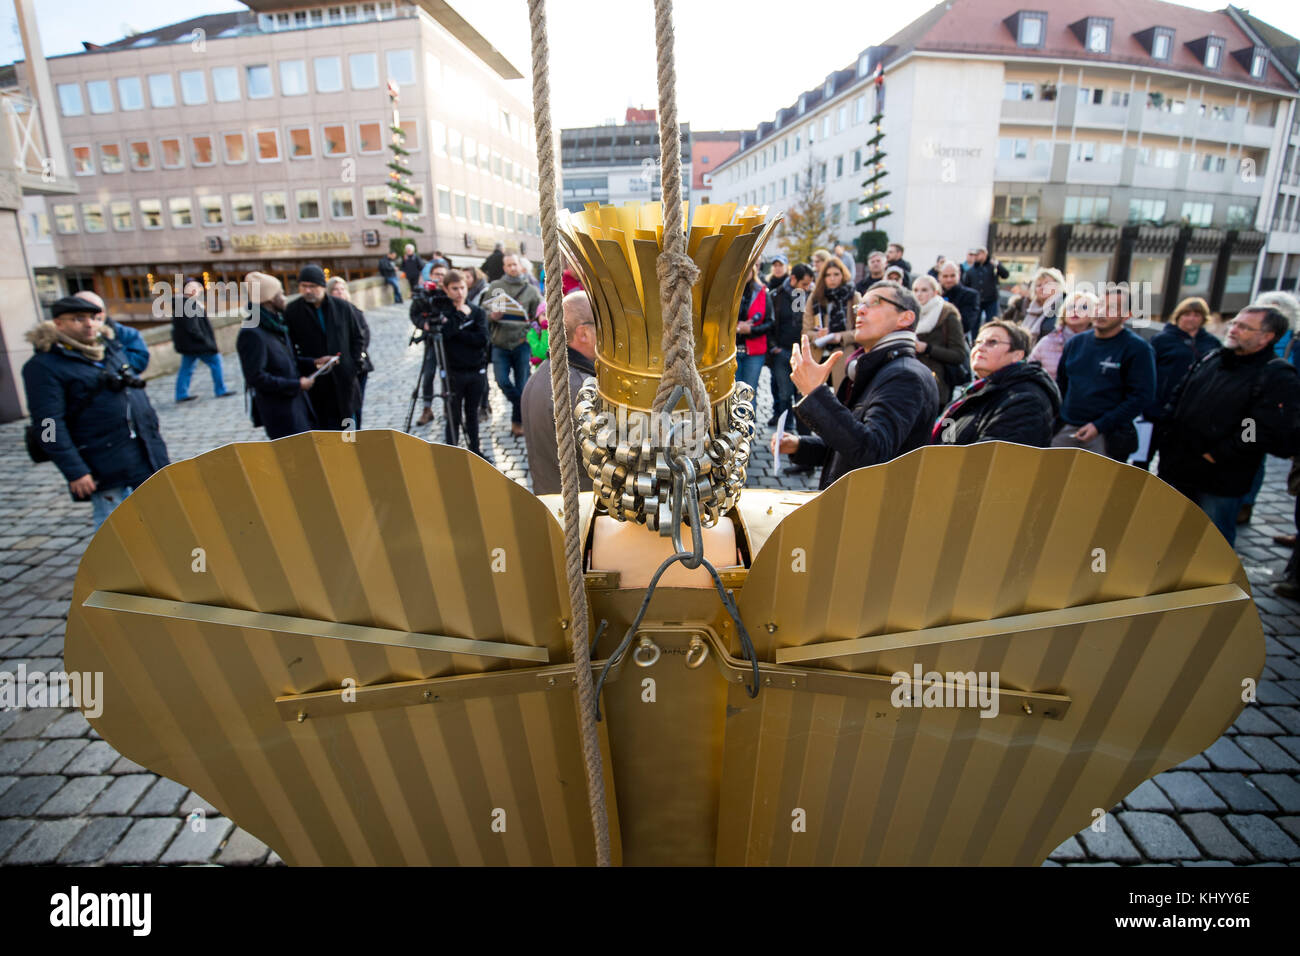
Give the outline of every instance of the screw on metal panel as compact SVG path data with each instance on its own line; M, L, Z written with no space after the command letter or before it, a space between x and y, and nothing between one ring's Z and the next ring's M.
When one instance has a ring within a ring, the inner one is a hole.
M795 678L791 678L791 686L796 688L797 684L797 680Z
M1032 715L1033 711L1028 701L1027 701L1022 704L1023 711L1027 714Z
M772 682L770 677L766 677L768 678L765 678L765 684L769 686L770 686Z
M424 700L431 700L433 697L432 691L424 691Z
M553 686L557 683L556 682L554 677L550 677L549 679L548 677L548 684L549 686Z
M778 628L777 623L769 621L766 625L766 628L769 633L775 633Z
M766 513L770 515L774 513L774 509L773 506L769 506Z
M560 619L560 626L562 630L568 630L570 623L568 619Z
M297 714L297 722L301 723L305 721L308 715L305 711L299 711Z

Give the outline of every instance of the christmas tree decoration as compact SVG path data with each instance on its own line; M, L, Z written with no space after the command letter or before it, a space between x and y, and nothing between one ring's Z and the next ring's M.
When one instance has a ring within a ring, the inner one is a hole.
M389 214L383 223L398 230L399 248L405 231L423 233L423 228L409 220L421 213L416 201L416 192L409 182L413 172L405 163L410 151L405 148L405 133L400 124L398 109L399 90L391 80L388 85L388 94L392 108L389 149L394 158L385 165L389 168L387 206Z

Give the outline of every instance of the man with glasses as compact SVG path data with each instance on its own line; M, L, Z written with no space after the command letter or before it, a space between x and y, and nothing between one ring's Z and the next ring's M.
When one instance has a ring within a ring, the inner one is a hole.
M548 357L536 369L523 389L521 404L523 430L534 494L560 494L561 489L550 366ZM576 404L578 393L586 379L596 374L594 363L597 352L597 329L590 301L585 291L575 290L563 298L563 317L569 367L569 386L572 403ZM592 483L578 452L579 489L584 492L591 489Z
M1092 329L1077 334L1065 344L1055 379L1062 397L1060 419L1064 423L1053 439L1053 447L1080 447L1124 462L1139 446L1134 420L1155 395L1155 366L1153 349L1143 338L1123 326L1129 313L1128 292L1120 287L1108 289L1092 322Z
M1274 357L1272 346L1289 328L1286 318L1271 306L1256 304L1248 306L1229 324L1224 347L1211 352L1194 365L1176 389L1167 407L1166 427L1159 454L1158 476L1196 502L1208 515L1230 544L1234 542L1241 499L1247 494L1266 453L1287 457L1297 453L1295 434L1300 415L1300 378L1291 363Z
M1052 378L1041 366L1024 361L1030 345L1028 333L1016 324L995 319L981 327L971 352L972 369L976 378L944 412L932 429L931 444L965 444L997 440L1045 448L1051 443L1055 418L1060 409L1060 395Z
M773 436L772 445L797 465L823 466L819 488L824 489L850 470L886 462L928 442L932 423L939 410L939 392L933 373L916 358L916 321L921 307L911 292L896 282L883 281L871 286L857 310L853 339L857 347L846 365L846 375L836 396L827 383L832 368L842 353L837 351L819 363L812 358L808 336L794 346L791 362L791 381L803 397L793 408L813 434Z

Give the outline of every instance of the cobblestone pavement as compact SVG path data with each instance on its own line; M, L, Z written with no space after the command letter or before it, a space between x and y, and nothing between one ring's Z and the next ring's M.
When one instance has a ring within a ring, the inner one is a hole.
M1223 865L1300 863L1300 604L1273 597L1265 586L1280 574L1288 552L1272 543L1272 535L1291 531L1292 501L1285 492L1286 463L1272 459L1253 523L1240 529L1237 547L1252 583L1266 636L1267 661L1257 698L1222 738L1202 754L1140 786L1106 816L1104 833L1086 829L1057 848L1046 865ZM197 793L148 771L112 750L76 710L0 710L0 864L177 864L274 865L281 862L264 844L226 819ZM78 562L90 535L90 507L73 502L53 465L32 465L22 448L22 423L0 424L0 672L61 670L66 616ZM177 406L172 400L174 376L152 380L149 387L173 461L231 442L263 438L248 422L239 399L215 400L207 372L199 367L190 388L201 400ZM370 378L362 424L369 428L402 428L420 359L419 348L406 348L409 325L401 308L370 310L376 371ZM510 436L508 403L494 386L491 420L484 432L499 469L527 487L527 463L522 440ZM762 447L750 472L750 487L815 488L813 477L771 478L770 454ZM243 392L238 360L226 356L227 385ZM760 386L759 422L771 415L765 371ZM417 434L441 435L440 418Z

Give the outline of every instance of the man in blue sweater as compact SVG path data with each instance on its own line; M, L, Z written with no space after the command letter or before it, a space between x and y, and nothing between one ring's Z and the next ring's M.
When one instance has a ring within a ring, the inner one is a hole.
M1093 319L1093 329L1075 336L1066 343L1057 372L1057 383L1062 396L1061 420L1064 424L1052 440L1053 447L1081 447L1124 462L1137 448L1138 442L1133 420L1153 399L1155 391L1155 366L1153 349L1140 336L1123 326L1129 312L1128 295L1123 289L1112 289L1105 295L1103 307Z

